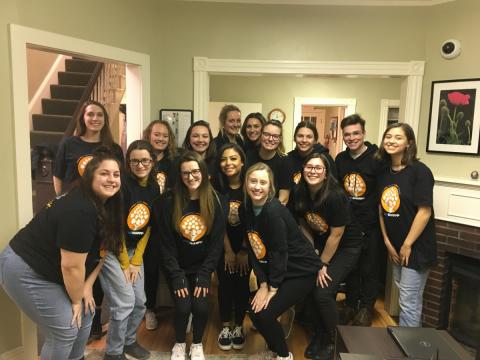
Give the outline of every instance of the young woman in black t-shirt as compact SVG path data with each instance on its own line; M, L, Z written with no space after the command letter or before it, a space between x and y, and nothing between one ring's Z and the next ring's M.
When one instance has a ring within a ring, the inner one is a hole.
M390 259L393 263L393 273L395 281L400 291L399 304L400 308L399 325L416 327L421 326L421 318L424 288L428 277L429 269L436 261L436 242L434 224L433 201L433 193L434 179L431 171L427 166L418 160L415 136L413 130L408 124L398 123L389 126L384 132L381 145L377 153L377 157L389 164L385 172L380 175L378 180L379 192L379 206L380 224L384 240Z
M214 170L216 154L216 147L210 127L209 123L203 120L198 120L191 125L187 131L183 144L184 150L188 150L196 152L205 163L207 166L209 176L212 176Z
M225 221L223 213L223 209L218 196L210 184L206 164L197 153L187 151L179 157L176 182L173 192L167 193L161 200L154 203L154 212L159 232L161 247L161 256L173 294L172 295L175 305L174 325L176 342L172 350L171 358L181 360L186 359L186 329L190 314L192 314L193 340L190 350L190 357L194 360L204 360L202 339L208 317L208 297L211 275L215 270L221 254L225 232Z
M311 245L301 232L295 220L287 208L280 203L278 199L274 197L275 192L273 174L270 168L263 163L257 163L247 170L244 188L246 195L246 202L241 211L241 220L245 225L249 246L249 256L259 287L251 303L250 316L257 329L267 342L268 350L251 356L251 360L272 359L293 359L292 355L288 350L283 329L277 319L280 315L307 295L315 285L315 278L320 266L320 262Z
M155 153L155 162L154 169L156 173L156 179L158 183L161 195L168 189L173 187L175 177L173 169L177 152L175 140L175 136L168 122L164 120L154 120L148 125L143 134L143 138L151 144ZM160 251L158 241L149 241L144 253L145 288L146 298L146 302L145 325L147 330L155 330L158 326L158 321L155 314L154 309L156 305L159 280L160 264L158 255ZM157 237L155 233L156 229L152 228L152 239Z
M224 106L221 110L219 116L219 120L220 128L219 132L217 136L214 140L216 147L217 153L223 145L230 143L235 143L239 145L243 150L244 143L239 133L241 126L241 112L239 108L234 105L230 104Z
M37 324L45 338L41 353L42 360L62 360L83 358L85 348L89 335L95 304L92 294L92 286L101 268L100 248L119 253L122 228L122 202L120 192L120 179L121 165L115 157L106 153L97 153L88 164L81 180L80 187L50 202L22 229L14 236L9 245L0 255L0 283L7 293L29 318Z
M261 134L261 130L266 121L263 115L257 112L258 113L250 113L245 119L240 132L243 138L244 144L244 149L245 153L251 150L256 148L259 144Z
M348 198L331 173L330 163L324 154L313 153L305 159L302 176L298 185L295 190L295 209L301 229L314 246L322 265L317 277L317 285L310 296L313 301L312 309L315 315L313 319L314 335L305 352L305 357L320 360L333 360L334 352L335 330L338 323L338 315L336 305L336 295L339 285L347 276L356 264L360 252L362 241L362 234L359 226L353 218L350 209Z
M221 257L217 268L218 286L218 298L222 329L218 337L218 345L221 350L242 349L245 343L243 328L243 321L248 307L249 293L249 278L250 272L248 262L248 254L244 245L245 231L239 217L239 211L244 199L243 186L246 159L243 151L239 145L231 143L225 145L220 149L216 167L218 176L214 181L214 186L218 192L225 196L227 202L226 231L224 242L224 253ZM235 318L234 328L230 326L232 311L234 310Z

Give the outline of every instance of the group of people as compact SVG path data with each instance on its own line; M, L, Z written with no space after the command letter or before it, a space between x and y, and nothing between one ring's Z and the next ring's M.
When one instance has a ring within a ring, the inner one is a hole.
M212 274L216 273L218 284L218 307L222 324L217 346L222 350L243 349L245 342L244 320L247 313L267 344L266 351L251 355L250 359L293 359L278 317L299 303L311 314L313 333L304 356L318 360L333 359L335 331L339 319L335 298L340 284L347 282L345 316L356 325L370 326L380 283L379 265L383 260L382 249L386 248L393 265L395 281L400 290L400 326L420 326L423 292L429 269L436 257L432 204L433 176L427 166L417 159L415 134L409 125L402 123L387 126L379 147L366 142L365 121L358 115L347 116L341 123L346 149L333 159L319 141L316 125L306 121L298 124L294 133L295 149L285 155L281 122L265 119L261 113L250 113L242 123L241 110L233 105L226 105L219 114L220 132L214 139L208 122L200 120L190 125L180 150L168 121L154 120L145 129L143 139L130 143L124 158L121 148L113 141L105 108L99 102L89 101L82 106L75 133L61 141L55 162L54 185L58 197L50 202L15 236L0 255L0 283L11 298L38 326L46 338L41 353L41 360L82 359L89 336L99 336L102 330L99 307L106 296L110 314L105 359L148 359L151 353L137 342L136 332L144 317L147 329L152 330L159 325L154 313L160 270L165 273L174 304L175 341L170 359L204 360L202 340L208 317ZM187 352L186 335L190 317L193 331L192 344ZM253 275L257 282L253 288L250 280Z

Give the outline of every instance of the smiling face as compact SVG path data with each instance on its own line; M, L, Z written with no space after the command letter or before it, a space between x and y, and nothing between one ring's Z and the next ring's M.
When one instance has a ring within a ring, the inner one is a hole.
M228 177L233 177L239 175L244 165L240 155L236 150L232 148L227 148L222 154L220 160L220 168L223 174Z
M105 122L104 112L103 112L102 108L94 104L89 104L85 109L83 117L84 121L87 131L94 132L100 132L104 126Z
M261 147L268 151L275 151L278 147L280 143L282 130L277 126L270 124L264 127L262 131L261 140Z
M149 175L152 169L153 164L153 160L150 155L150 153L146 150L133 150L130 154L128 161L130 169L132 173L137 179L142 180L146 179Z
M250 141L255 142L259 140L261 133L262 123L259 119L255 118L250 118L247 120L247 124L245 130L247 136Z
M186 161L181 164L180 171L181 178L183 183L189 192L190 196L194 197L198 195L198 190L201 184L202 180L202 176L199 165L196 161Z
M295 141L297 148L299 152L307 154L313 149L313 145L315 144L315 140L313 131L311 129L304 127L303 127L299 129L298 130L295 136Z
M402 156L405 152L409 145L406 135L404 131L401 127L394 127L389 130L385 135L383 141L383 145L385 152L391 156Z
M191 130L189 141L193 151L197 152L198 154L203 155L207 150L210 144L210 137L208 128L204 126L194 126Z
M268 198L271 183L268 172L265 170L257 170L250 173L246 181L246 185L247 193L251 200L253 205L260 206L264 204Z
M223 126L224 131L229 135L232 136L238 135L239 132L241 127L241 113L238 111L234 110L227 113L225 122Z
M167 128L164 124L158 123L152 127L149 141L152 146L156 152L164 152L167 148L169 144L169 133Z
M319 158L311 158L305 165L303 171L303 177L308 186L312 188L317 188L321 186L326 177L326 168L324 162Z
M92 184L91 183L92 190L99 199L103 202L114 195L119 191L121 183L120 176L120 170L117 161L113 160L104 160L99 164L97 168L93 173Z
M343 139L345 144L351 152L355 152L359 150L363 147L365 139L365 133L362 128L361 124L354 124L343 127Z

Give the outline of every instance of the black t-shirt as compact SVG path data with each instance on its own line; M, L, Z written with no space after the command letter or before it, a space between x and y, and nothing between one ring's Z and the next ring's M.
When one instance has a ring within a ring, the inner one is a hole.
M280 189L290 189L290 175L289 168L285 166L286 156L280 156L277 152L270 160L265 160L260 157L259 153L259 149L255 149L250 151L246 154L247 162L247 168L259 162L262 162L269 166L273 173L274 177L275 187L277 196Z
M221 200L215 199L215 208L214 219L211 230L207 228L206 222L200 215L199 200L190 200L187 205L178 224L179 232L172 226L173 202L173 197L172 193L167 193L154 202L154 214L160 239L162 260L165 268L172 282L172 286L175 290L185 287L185 275L197 274L197 286L209 287L211 275L215 270L222 251L225 231L225 222Z
M305 210L297 212L297 217L304 220L314 235L314 247L321 253L330 234L331 227L340 227L345 226L345 230L338 246L339 248L356 247L361 246L362 240L362 232L360 226L351 213L350 206L350 202L345 194L333 193L318 207L315 206L313 201L308 197Z
M420 206L427 206L432 208L432 214L424 230L413 244L408 267L417 270L424 269L432 265L436 260L436 243L434 223L433 202L433 192L434 180L433 175L429 168L420 161L417 161L398 172L394 172L389 168L380 175L378 182L380 192L379 197L379 201L381 205L382 214L388 236L395 249L399 252L412 225L414 219Z
M219 131L219 132L216 138L214 138L215 146L216 146L217 154L218 154L221 148L226 144L232 143L231 142L229 138L223 131ZM244 142L242 138L237 134L235 137L235 143L237 143L245 152Z
M173 166L174 168L175 161L170 159L165 155L161 160L156 162L155 165L156 177L159 188L160 193L163 194L167 189L172 189L175 181L174 171Z
M223 194L227 202L227 206L226 227L227 234L234 253L238 253L241 249L243 240L245 236L245 229L243 224L241 223L239 214L240 208L244 200L244 196L242 187L235 189L228 188Z
M339 183L350 198L352 210L363 229L368 230L374 226L378 226L377 178L384 168L380 162L374 159L374 155L377 150L377 146L366 142L367 149L358 158L352 158L348 149L338 154L335 160L337 171L337 175Z
M63 139L59 145L58 151L56 155L54 166L54 176L62 180L64 186L71 183L82 176L86 165L91 160L93 152L103 143L97 142L92 143L83 141L79 136L72 136ZM114 144L112 150L115 154L115 157L123 164L124 160L122 150L118 144Z
M81 190L76 189L49 202L29 223L16 234L9 244L13 250L37 273L48 281L63 285L63 278L61 270L61 260L60 249L78 253L88 253L86 261L86 278L90 274L98 263L100 243L97 234L97 211L92 201L85 196Z
M155 182L149 182L144 186L140 185L138 181L132 176L127 174L122 181L122 192L124 203L124 213L126 221L126 244L127 248L136 248L138 242L144 235L150 225L151 214L152 210L152 205L154 201L160 194L158 184Z
M241 220L245 225L249 246L249 255L251 263L259 283L266 282L273 287L277 287L286 279L316 274L320 267L320 260L310 243L302 233L290 212L281 204L277 198L273 198L265 203L259 215L255 216L251 204L241 207Z

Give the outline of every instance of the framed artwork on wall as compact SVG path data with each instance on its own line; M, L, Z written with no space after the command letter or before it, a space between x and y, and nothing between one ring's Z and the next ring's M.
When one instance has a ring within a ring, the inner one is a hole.
M479 154L480 120L480 79L462 79L460 80L454 80L436 81L432 82L430 108L429 122L427 142L427 152L432 152L458 154Z
M183 142L188 129L193 122L193 110L171 109L160 109L160 119L167 121L170 125L174 133L176 140L176 144L179 148Z

